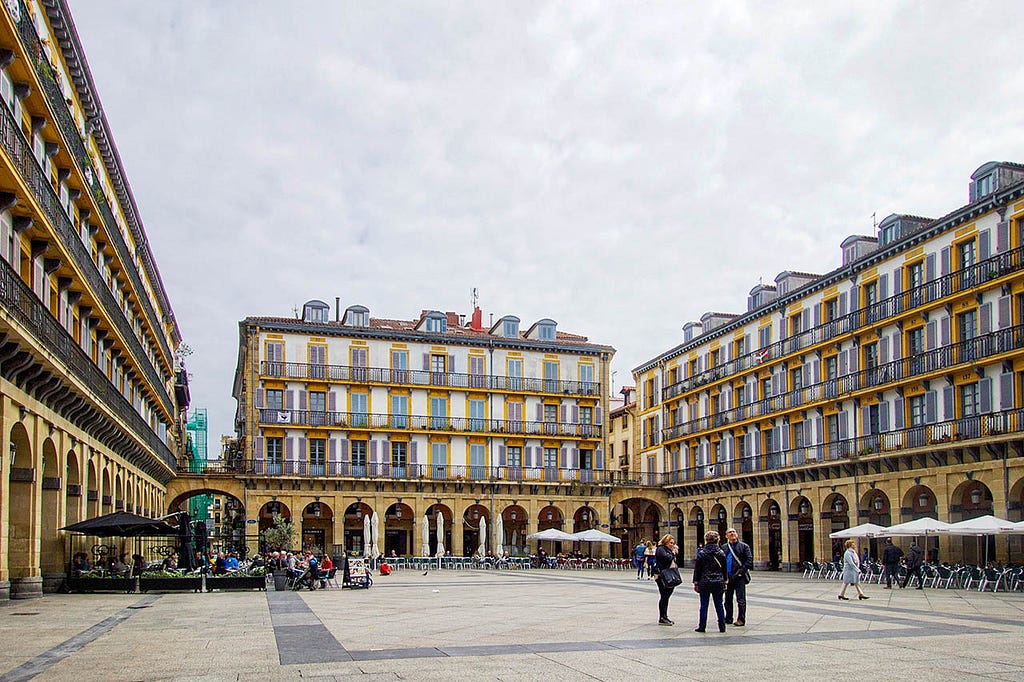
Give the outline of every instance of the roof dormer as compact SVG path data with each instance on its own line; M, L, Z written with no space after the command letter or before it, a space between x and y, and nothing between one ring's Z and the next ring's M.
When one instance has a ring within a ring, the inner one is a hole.
M557 323L551 319L545 318L534 323L526 333L527 339L542 341L555 341L557 334Z
M861 235L853 235L846 238L841 244L843 259L843 266L847 265L869 254L877 249L878 245L878 238Z
M489 332L491 335L498 336L505 338L519 338L520 333L519 330L521 321L518 317L511 315L506 315L501 318L490 328Z
M1004 162L996 162L992 161L984 164L971 175L971 182L969 188L969 201L972 203L1008 186L1024 180L1024 168L1021 164Z
M329 322L330 308L328 304L319 300L310 300L303 305L302 314L302 319L305 322L320 323L325 323Z
M748 295L748 301L747 308L748 312L765 305L775 300L778 296L776 286L760 283L751 289Z
M419 331L431 333L447 333L447 314L437 311L423 311L421 318L415 329Z
M369 327L370 322L369 311L367 307L360 305L355 305L347 307L343 320L343 325L351 327Z

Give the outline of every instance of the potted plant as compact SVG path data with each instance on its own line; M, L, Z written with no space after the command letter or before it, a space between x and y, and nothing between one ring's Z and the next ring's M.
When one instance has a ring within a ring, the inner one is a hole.
M256 568L249 571L237 571L219 576L209 576L206 580L207 590L219 589L224 590L250 590L257 589L266 590L266 570L262 568Z
M152 590L161 591L179 591L188 590L199 592L202 588L202 576L162 571L146 571L139 577L139 589L144 592Z

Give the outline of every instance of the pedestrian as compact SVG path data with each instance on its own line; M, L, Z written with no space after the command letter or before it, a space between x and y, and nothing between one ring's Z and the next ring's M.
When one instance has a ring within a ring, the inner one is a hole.
M661 539L655 551L655 562L657 573L655 581L658 586L660 595L659 604L659 625L673 626L674 622L668 618L668 603L674 589L681 581L678 570L674 565L678 551L673 536L666 534Z
M860 560L856 548L856 540L850 539L845 542L846 551L843 556L843 569L842 573L843 587L838 597L841 600L850 600L845 595L847 589L849 585L854 585L860 600L870 599L863 592L860 586Z
M908 585L912 576L916 576L918 580L918 585L917 589L923 589L924 580L922 567L923 563L923 553L915 538L912 542L907 558L907 573L905 578L901 587L905 589Z
M641 541L635 546L633 559L635 567L637 568L637 580L642 579L645 565L645 544Z
M644 558L646 563L649 580L653 578L655 569L656 547L653 541L647 541L645 547Z
M891 589L893 580L899 585L899 564L904 555L903 551L893 543L891 538L886 538L885 545L882 556L886 581L886 585L882 589Z
M750 579L750 571L753 567L752 549L745 543L738 540L738 534L735 529L731 528L726 531L727 541L724 547L726 563L726 573L727 579L725 593L725 622L741 628L745 625L746 605L746 586ZM737 608L736 619L733 621L733 607L734 595Z
M725 556L719 544L719 535L717 531L708 531L704 537L705 544L697 551L693 576L694 591L699 593L700 598L699 622L695 632L705 633L709 602L713 599L720 633L726 631L725 615L723 603L723 594L725 586Z

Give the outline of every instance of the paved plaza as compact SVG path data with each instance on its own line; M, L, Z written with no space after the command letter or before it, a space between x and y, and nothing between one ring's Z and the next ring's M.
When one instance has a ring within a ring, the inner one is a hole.
M0 606L0 680L333 680L450 679L512 680L641 679L824 679L855 674L858 679L963 679L1024 680L1023 593L997 594L949 590L884 590L876 585L866 586L870 601L838 602L836 582L803 580L797 575L755 574L746 627L696 634L697 596L678 588L669 608L675 627L657 625L657 589L652 581L637 581L630 572L490 571L403 572L378 579L372 590L354 591L57 595Z

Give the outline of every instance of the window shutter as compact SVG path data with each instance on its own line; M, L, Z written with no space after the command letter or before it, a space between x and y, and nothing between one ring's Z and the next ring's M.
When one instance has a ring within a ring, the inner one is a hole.
M884 273L879 276L878 287L879 292L878 299L880 302L888 298L888 274Z
M752 446L752 450L751 455L755 457L761 454L761 445L760 430L755 426L751 435Z
M991 231L987 229L978 233L978 257L981 262L987 259L991 256Z
M824 443L823 417L818 417L814 419L815 424L815 428L817 435L816 443Z
M410 442L409 447L409 462L413 464L417 462L417 443L415 440Z
M328 391L328 409L332 412L336 411L336 394L332 391Z
M349 461L349 442L347 439L343 439L339 442L340 448L340 458L343 463Z
M783 426L781 427L776 427L781 435L781 451L787 451L791 448L790 429ZM778 436L772 441L779 442Z
M926 342L926 350L932 350L936 348L936 323L934 320L927 323L925 332Z
M602 409L599 405L595 409L596 418L595 416L595 422L598 426L602 424Z
M937 398L936 391L932 390L925 393L925 417L926 423L931 424L937 422Z
M502 445L498 445L498 466L506 466L506 446Z
M979 313L979 333L983 335L990 333L992 325L992 306L991 301L980 306Z
M1013 372L1005 372L1000 375L1000 410L1008 410L1014 408L1013 383Z
M291 390L285 390L285 409L289 410L293 409L294 401L294 392Z
M944 247L940 253L940 276L944 276L950 274L951 262L951 252L950 247Z
M333 462L337 460L337 440L331 437L328 441L328 459Z
M997 224L996 229L996 249L997 253L1002 253L1009 249L1009 221L1002 221Z
M566 446L560 448L559 461L559 468L565 469L569 468L569 448Z
M939 319L940 329L940 344L947 347L950 343L950 317L943 317Z
M256 460L264 460L264 437L259 436L255 439L256 441Z
M943 389L943 406L945 419L951 419L955 418L954 409L954 386L945 386Z
M536 406L536 422L542 422L543 420L544 407L542 403L538 403Z
M861 408L861 427L862 435L871 435L870 414L870 407L866 406Z
M851 349L849 352L849 372L852 374L858 372L859 362L859 354L858 349Z
M889 338L885 336L882 336L879 341L879 349L880 363L885 364L889 362Z
M377 441L373 440L370 440L369 447L369 459L370 463L377 463Z
M899 360L902 356L899 332L893 332L891 336L891 342L890 346L892 350L891 360Z
M812 420L805 420L802 425L802 427L804 430L804 437L803 441L805 446L809 446L813 443L812 424Z
M430 353L423 353L423 370L430 370Z
M575 424L575 423L579 423L579 405L573 405L571 409L571 422Z
M897 267L893 275L893 294L896 295L900 294L902 292L903 276L904 267Z
M1011 303L1010 296L1001 296L998 300L997 306L998 308L998 329L1004 329L1011 326Z
M925 271L926 281L930 282L936 279L936 273L935 254L931 253L926 256L925 263Z
M879 429L881 433L889 432L889 420L890 408L889 403L885 401L881 401L879 404Z
M560 405L559 414L559 418L560 422L565 423L567 422L567 406L563 404L564 405Z
M813 380L815 384L821 383L820 360L816 359L812 361L813 369Z
M307 438L303 437L298 439L298 461L306 461L306 452Z
M265 403L264 402L264 389L258 388L256 391L256 408L263 408Z
M456 372L456 358L454 354L448 354L448 362L447 371L451 373Z
M298 396L299 398L299 410L307 410L307 390L299 390Z
M595 457L596 463L595 468L598 470L603 470L604 468L603 449L599 447L595 449Z
M844 317L847 313L847 293L843 292L839 294L838 301L839 315Z
M838 361L839 369L838 376L845 376L848 372L848 361L849 351L844 351L839 352L839 363Z
M980 413L987 414L993 411L992 390L992 379L984 376L979 382L979 393Z
M894 400L894 426L895 430L902 430L904 427L904 401L901 397Z
M290 461L294 459L294 447L293 443L294 439L290 437L285 439L285 459Z
M779 379L779 375L777 372L773 372L771 376L771 395L774 396L780 393Z

